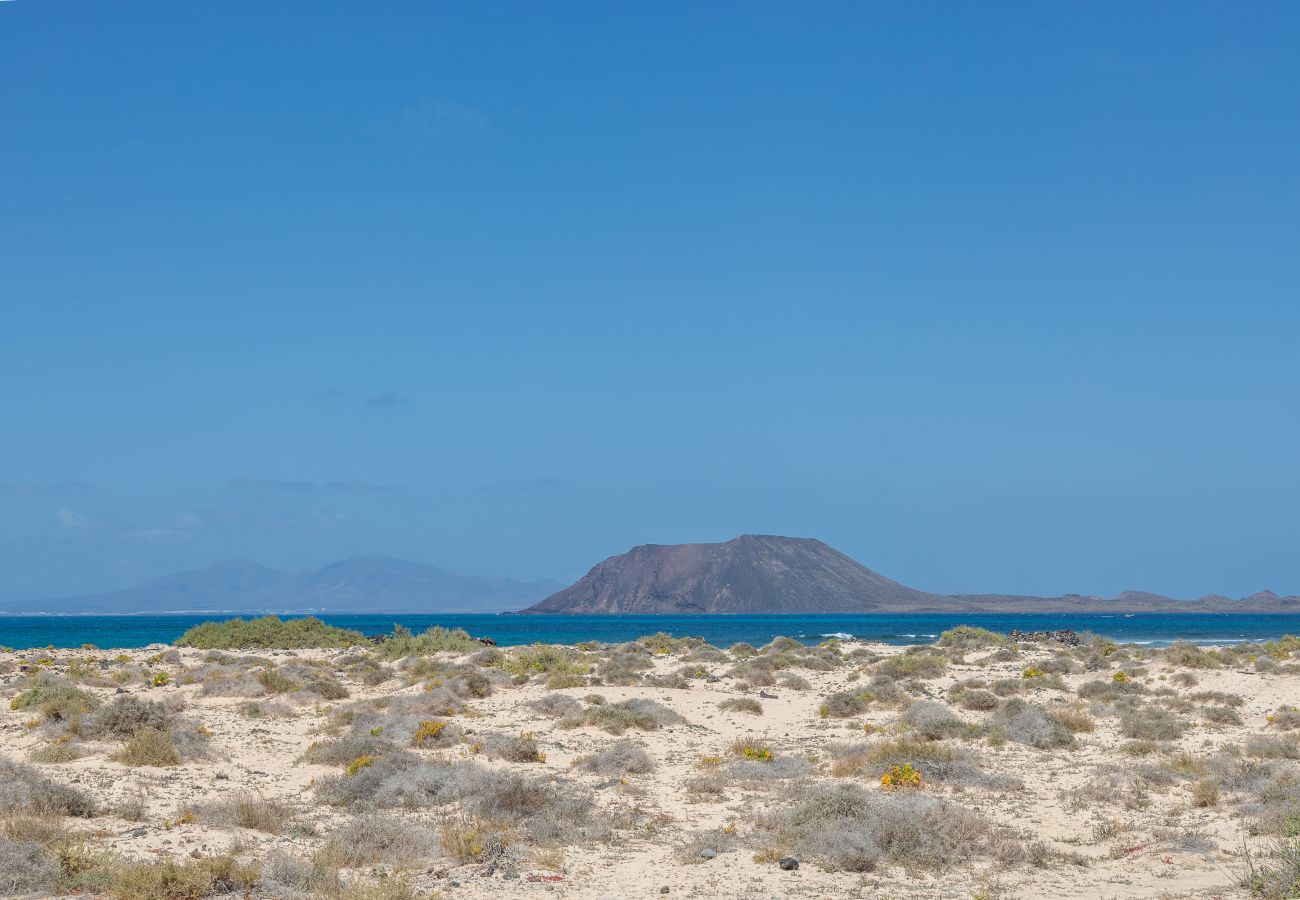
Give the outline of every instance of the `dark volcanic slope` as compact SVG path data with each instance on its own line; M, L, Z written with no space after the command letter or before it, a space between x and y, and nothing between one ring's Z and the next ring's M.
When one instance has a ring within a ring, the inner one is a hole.
M817 540L746 534L725 543L638 546L627 553L607 559L574 584L524 611L530 613L618 614L870 612L885 610L942 608L945 600L892 581Z
M1155 594L1130 590L1112 599L1074 594L1051 598L989 594L945 596L923 592L888 579L817 540L747 534L722 544L643 545L600 563L575 584L522 611L528 613L593 614L818 613L1106 612L1300 613L1300 597L1281 597L1266 591L1238 600L1213 595L1194 601L1181 601Z

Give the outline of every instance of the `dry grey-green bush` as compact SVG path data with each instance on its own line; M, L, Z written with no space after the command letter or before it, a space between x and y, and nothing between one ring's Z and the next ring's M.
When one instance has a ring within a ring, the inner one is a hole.
M1246 699L1239 694L1220 691L1200 691L1186 695L1186 700L1197 703L1203 703L1238 708L1244 705ZM1178 680L1176 676L1170 680Z
M986 772L980 766L978 758L971 751L941 742L919 739L904 734L875 741L833 745L829 748L833 761L830 773L837 777L852 777L865 776L874 781L894 766L910 765L920 773L924 782L938 782L998 791L1016 791L1023 786L1015 777Z
M644 748L630 740L619 740L604 750L576 761L573 766L581 771L604 775L643 774L654 771L656 764Z
M303 755L306 762L323 765L345 766L362 757L380 757L394 752L398 749L393 742L381 736L374 736L364 733L345 736L312 744Z
M1217 724L1238 726L1244 724L1241 716L1235 709L1225 706L1209 706L1201 709L1201 714L1207 721Z
M1182 736L1185 729L1184 723L1170 711L1160 706L1148 705L1143 707L1127 710L1121 714L1120 731L1126 737L1138 739L1159 740L1173 740Z
M34 841L13 840L0 836L0 895L11 897L37 892L44 894L52 893L63 870L57 860L43 845Z
M1005 701L996 714L996 720L1008 740L1041 749L1073 747L1075 740L1070 730L1041 707L1016 696Z
M966 731L966 725L945 705L932 701L921 700L911 704L899 718L900 723L927 738L933 740L956 736Z
M1163 657L1169 665L1188 668L1209 669L1215 669L1222 666L1221 659L1217 652L1212 650L1206 650L1194 644L1184 641L1178 641L1163 650Z
M161 703L142 699L130 694L119 696L93 713L83 724L88 734L103 738L128 740L144 727L167 731L173 725L173 717Z
M721 798L725 791L727 782L719 770L711 770L692 777L687 780L684 787L689 796L714 800Z
M558 693L549 693L527 704L530 709L549 717L558 718L579 714L582 709L581 703L570 695Z
M254 675L245 671L221 672L203 679L203 685L200 692L202 696L257 698L266 696L269 692Z
M964 709L979 711L989 711L997 708L999 704L998 696L988 690L976 688L962 691L957 703Z
M27 759L31 762L43 764L59 764L71 762L82 757L86 752L81 748L65 739L60 739L28 750Z
M1300 786L1293 779L1277 782L1239 806L1240 810L1250 818L1250 831L1255 834L1274 836L1294 836L1300 834Z
M755 699L746 697L738 697L736 698L730 698L719 703L718 708L723 711L727 711L740 712L755 715L762 715L763 709L761 702Z
M1048 659L1037 662L1035 666L1045 673L1052 674L1068 674L1080 671L1081 667L1076 661L1066 654L1058 654Z
M1294 707L1280 707L1268 716L1268 722L1270 727L1280 730L1290 730L1300 728L1300 711Z
M792 690L801 691L806 691L812 688L811 683L804 678L800 676L792 674L787 674L780 677L777 682L779 686Z
M335 897L343 892L344 887L337 870L316 860L299 857L277 850L270 853L262 863L259 889L262 894L282 900L313 900L324 897Z
M725 663L730 661L730 657L724 652L708 644L702 644L696 648L684 658L688 662L721 663Z
M895 679L927 679L939 677L946 671L947 661L943 655L933 653L925 648L910 648L907 652L887 658L876 665L876 673Z
M281 703L274 701L249 701L239 705L237 710L240 715L253 719L266 718L293 718L296 714L292 709Z
M352 773L318 780L314 791L323 802L360 811L397 808L418 809L441 807L456 803L465 815L513 823L529 839L542 843L566 844L584 840L604 840L611 830L587 791L571 781L541 776L527 776L511 772L493 771L471 761L426 760L402 750L379 758Z
M1108 702L1132 701L1136 697L1150 693L1149 689L1145 685L1133 678L1122 681L1117 681L1112 678L1108 680L1098 680L1086 682L1077 688L1077 693L1080 698Z
M1022 692L1024 686L1021 678L1006 678L993 681L989 686L990 690L999 697L1005 697L1017 695Z
M401 704L395 709L391 706L381 713L365 706L352 711L350 729L348 735L352 740L364 742L375 737L396 746L419 746L426 749L443 748L455 745L463 739L463 729L455 722L441 719L429 713L409 712Z
M1120 772L1106 769L1098 771L1094 777L1077 788L1062 792L1062 798L1068 810L1085 809L1099 805L1117 805L1132 810L1146 809L1151 803L1147 783L1133 771Z
M636 651L627 650L614 653L601 660L597 666L597 675L606 685L632 685L640 682L643 673L653 668L653 657L647 652L642 649Z
M655 701L643 698L634 698L628 700L588 707L576 715L568 716L558 723L561 728L573 728L589 725L599 727L612 734L621 734L629 728L648 731L657 730L665 726L685 722L680 715Z
M1216 840L1210 835L1196 830L1159 827L1151 831L1152 843L1160 851L1192 853L1205 855L1214 853L1219 849Z
M34 815L69 816L88 817L95 815L95 805L90 796L78 789L46 778L40 771L31 766L0 757L0 814L26 813Z
M839 783L799 791L783 809L760 817L755 825L778 845L798 856L811 859L831 870L872 871L882 858L907 868L940 869L970 858L986 855L1012 862L1021 848L1011 836L968 809L917 791L869 792L854 784Z
M824 698L820 708L820 713L823 718L845 718L859 716L866 712L869 707L872 697L869 691L864 688L853 691L839 691L831 693Z
M706 863L715 858L720 854L734 851L738 842L734 833L720 829L709 829L703 831L688 833L673 851L675 861L683 865L693 865Z
M491 757L519 763L539 762L544 760L544 755L532 733L506 735L495 733L476 734L477 742L482 752Z
M323 852L326 858L339 865L350 868L383 864L404 867L421 865L438 854L439 842L437 834L429 828L389 815L371 815L350 820L328 836Z
M270 799L250 791L243 791L216 800L189 807L201 823L218 827L240 827L272 834L280 834L291 824L296 812L293 806L280 800Z
M1300 736L1289 734L1287 735L1252 735L1247 738L1244 751L1247 756L1258 758L1289 759L1300 759Z
M1008 643L1007 636L980 627L961 625L943 632L937 641L938 645L945 648L964 650L1006 647Z
M810 774L813 766L806 758L797 756L780 756L769 761L742 758L729 761L724 768L725 775L731 779L753 783L774 782L802 778Z
M11 709L38 712L48 721L66 721L90 712L98 706L99 700L95 695L75 686L65 678L45 672L37 672L28 677L22 685L22 689L9 703Z
M1300 838L1293 836L1275 841L1264 851L1247 851L1243 856L1243 862L1239 870L1239 882L1250 892L1251 896L1263 900L1292 900L1300 895Z

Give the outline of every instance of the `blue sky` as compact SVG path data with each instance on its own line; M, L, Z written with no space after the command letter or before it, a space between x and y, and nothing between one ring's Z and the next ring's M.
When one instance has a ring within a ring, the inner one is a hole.
M1208 593L1300 592L1299 366L1300 12L1294 4L442 3L191 3L17 0L0 8L0 601L104 589L237 555L292 569L377 551L471 573L568 579L633 544L726 539L744 531L816 536L896 579L937 591Z

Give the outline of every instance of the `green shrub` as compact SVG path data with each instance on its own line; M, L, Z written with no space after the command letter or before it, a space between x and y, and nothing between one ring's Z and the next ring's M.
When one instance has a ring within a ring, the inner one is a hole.
M0 814L24 813L36 816L53 816L64 815L87 817L94 815L95 809L94 803L88 795L73 787L48 779L36 768L0 757Z
M500 667L509 674L519 676L529 676L536 673L546 674L552 676L575 676L586 675L590 669L589 665L576 659L574 654L566 648L554 645L538 644L531 647L516 648L501 659Z
M1181 737L1185 729L1185 724L1166 708L1155 706L1148 707L1129 710L1121 714L1120 730L1125 737L1150 740L1173 740Z
M130 694L117 697L96 711L85 725L85 730L96 736L124 740L129 739L143 728L169 729L174 718L164 709L163 704L140 699Z
M1006 636L980 627L961 625L943 632L938 639L939 646L957 649L977 649L1007 646L1009 640Z
M571 765L582 771L605 775L645 774L654 771L655 763L645 750L629 740L624 739L616 742L608 748L593 755L575 759Z
M1221 665L1221 659L1217 652L1204 649L1190 642L1180 641L1171 645L1163 651L1164 659L1171 665L1189 668L1210 669L1218 669Z
M99 701L93 694L78 688L66 681L43 673L39 673L28 679L24 690L11 701L10 708L16 710L34 709L40 712L45 718L53 720L66 720L89 712L98 706Z
M274 616L266 616L257 619L247 620L240 618L202 623L187 630L175 643L180 646L202 649L284 649L341 648L367 644L365 637L358 632L327 625L318 618L312 617L283 620Z
M244 864L227 855L194 859L177 862L169 859L156 862L141 862L120 860L110 866L111 883L105 893L115 900L197 900L221 893L244 894L257 886L261 870L255 865Z
M146 727L137 732L127 743L124 748L112 757L116 761L129 766L168 767L178 765L181 761L180 754L170 734L158 728Z
M415 636L403 626L395 625L391 636L379 644L375 651L376 655L389 661L409 656L424 655L440 652L453 652L457 653L481 650L484 646L461 628L449 629L436 625Z
M644 730L657 730L665 725L685 722L683 718L673 711L654 701L641 698L636 698L625 701L592 706L575 715L564 718L557 724L563 728L572 728L587 725L594 725L616 735L621 734L629 728Z
M944 673L947 663L945 657L927 652L912 652L890 657L879 663L876 670L878 674L897 679L911 678L922 679L936 678Z
M262 669L256 673L257 680L265 690L267 694L272 696L297 690L303 686L301 684L276 669Z

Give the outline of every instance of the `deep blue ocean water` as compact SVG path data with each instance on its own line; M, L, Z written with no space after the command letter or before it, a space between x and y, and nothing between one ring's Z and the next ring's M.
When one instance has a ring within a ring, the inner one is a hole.
M1067 629L1093 632L1118 640L1159 646L1180 639L1204 644L1273 639L1284 634L1300 634L1300 614L1060 614L768 615L666 616L561 616L325 614L319 617L331 624L371 634L388 633L397 623L417 632L434 625L465 628L472 636L490 636L503 646L541 642L569 644L587 640L618 642L661 631L678 636L696 636L723 647L742 640L759 646L782 634L812 644L834 634L899 644L928 643L944 630L959 624L978 625L998 632ZM26 648L47 646L76 647L89 642L103 648L132 648L173 641L195 623L232 616L143 615L135 616L0 616L0 646Z

